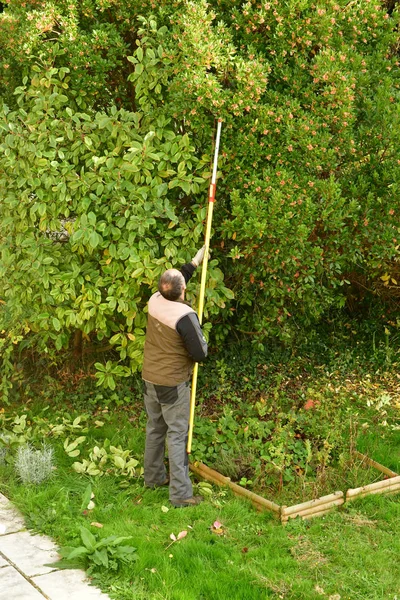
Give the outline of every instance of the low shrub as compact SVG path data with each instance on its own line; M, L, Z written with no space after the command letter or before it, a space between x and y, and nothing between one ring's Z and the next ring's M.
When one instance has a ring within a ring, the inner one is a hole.
M36 449L30 445L18 447L15 463L15 468L17 473L23 484L31 484L38 485L51 477L54 469L54 454L53 449L49 446L45 445L40 449Z

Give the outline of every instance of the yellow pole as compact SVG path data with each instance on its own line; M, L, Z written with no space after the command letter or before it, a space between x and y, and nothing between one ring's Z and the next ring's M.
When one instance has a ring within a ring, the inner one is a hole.
M216 189L216 182L217 170L219 147L222 123L221 119L218 120L212 179L209 190L209 197L207 218L205 240L205 253L202 265L202 270L198 310L198 316L200 324L202 323L207 273L212 220L215 197ZM194 417L196 393L198 372L198 363L195 363L193 373L191 390L190 407L189 425L187 449L187 454L191 453L193 435Z

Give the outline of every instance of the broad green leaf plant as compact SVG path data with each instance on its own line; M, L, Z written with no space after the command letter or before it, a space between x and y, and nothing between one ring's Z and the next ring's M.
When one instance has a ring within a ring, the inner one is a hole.
M109 362L98 365L98 382L114 390L116 377L128 375L140 368L146 320L145 305L163 270L187 262L201 239L205 210L195 203L192 196L207 188L204 173L208 158L197 158L188 134L176 133L170 119L160 116L152 126L142 125L142 115L113 107L108 112L82 113L68 97L68 69L51 69L37 75L16 90L18 109L10 112L4 105L0 118L2 137L0 157L1 220L0 237L2 297L6 308L0 313L4 350L20 344L53 357L75 347L77 332L89 346L107 340L123 363ZM215 289L210 300L210 312L216 312L228 292L222 284L222 274L213 263L210 270Z
M62 558L58 565L64 568L69 568L74 565L84 566L88 573L92 574L103 570L118 571L121 565L137 560L136 548L128 544L133 538L130 536L110 536L102 538L94 534L83 525L80 529L81 545L74 547L62 547L59 552Z

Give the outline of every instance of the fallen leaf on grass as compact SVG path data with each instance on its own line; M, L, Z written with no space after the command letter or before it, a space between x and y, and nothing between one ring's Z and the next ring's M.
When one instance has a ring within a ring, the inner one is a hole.
M218 535L222 535L225 533L223 527L223 526L219 521L215 521L211 527L211 532L216 534Z
M91 526L98 528L103 528L104 525L98 522L93 522L92 521Z
M187 533L188 533L187 530L182 530L176 537L174 533L171 533L170 536L169 536L172 541L167 547L168 548L175 542L179 541L185 537L186 537Z
M218 521L215 521L213 525L214 528L219 529L217 528L222 528L222 524Z
M170 540L171 538L174 542L177 541L178 541L182 539L186 536L188 532L186 530L182 530L176 537L172 532L170 535Z
M161 510L164 514L165 513L169 512L169 508L163 505L162 507L161 505Z

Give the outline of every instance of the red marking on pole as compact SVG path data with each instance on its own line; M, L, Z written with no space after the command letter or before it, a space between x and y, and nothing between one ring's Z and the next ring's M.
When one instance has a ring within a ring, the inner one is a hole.
M213 202L215 201L216 185L217 184L210 184L209 195L209 202Z

